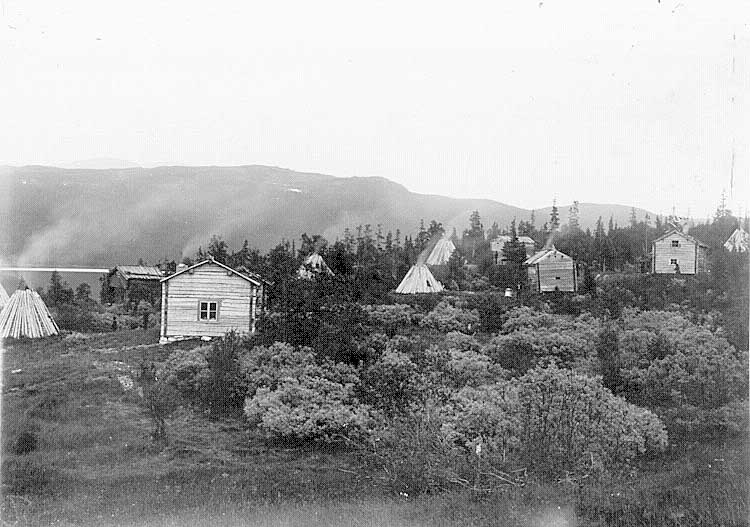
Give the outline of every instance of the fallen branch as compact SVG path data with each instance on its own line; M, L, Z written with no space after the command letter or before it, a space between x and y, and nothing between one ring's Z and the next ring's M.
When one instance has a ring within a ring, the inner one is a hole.
M504 483L516 486L519 486L519 483L516 482L510 479L509 480L509 476L505 475L505 477L491 472L481 472L480 474L484 475L491 476L503 482Z

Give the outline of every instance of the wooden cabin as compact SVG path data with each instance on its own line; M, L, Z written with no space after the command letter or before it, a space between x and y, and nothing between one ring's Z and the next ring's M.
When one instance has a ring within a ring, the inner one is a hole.
M677 230L673 229L663 235L652 242L651 259L651 272L657 274L682 274L691 275L706 272L708 268L707 260L708 246L694 238Z
M241 334L254 334L257 319L262 311L265 300L265 285L268 283L258 276L243 269L238 271L210 258L190 267L181 264L175 273L161 280L162 291L160 343L189 338L206 337L221 337L231 330Z
M141 300L145 300L153 304L157 301L161 292L161 280L164 276L158 267L138 265L120 265L110 270L108 274L103 280L102 287L105 291L103 297L109 302L137 303Z
M512 240L511 236L507 235L500 235L490 241L490 246L493 253L495 263L503 265L507 262L503 256L503 251L504 245ZM527 258L532 256L535 252L536 248L535 241L531 238L527 236L518 236L519 242L524 245Z
M527 269L529 282L531 289L539 293L560 291L561 292L577 292L578 283L575 261L569 256L559 251L553 246L536 253L524 262Z

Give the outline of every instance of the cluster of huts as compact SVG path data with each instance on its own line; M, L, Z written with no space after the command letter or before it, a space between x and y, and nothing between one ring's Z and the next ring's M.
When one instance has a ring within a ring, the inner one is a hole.
M157 267L141 266L118 266L109 272L108 283L117 298L126 301L133 296L161 298L160 343L199 337L204 338L219 337L232 330L242 333L254 333L256 322L265 304L268 281L244 268L234 269L210 258L191 266L180 264L174 273L167 275ZM39 337L57 334L59 330L49 311L38 293L29 289L18 289L10 298L0 284L0 338ZM576 292L578 288L577 266L573 258L559 251L551 243L537 251L532 239L523 237L520 241L526 246L527 257L525 264L531 289L539 293L554 292ZM654 241L651 252L651 272L662 274L698 274L707 270L707 245L674 228ZM429 269L447 265L456 248L450 238L445 237L431 244L406 274L395 291L402 294L437 293L444 289ZM311 278L317 273L334 274L318 253L312 253L297 272L301 279ZM728 251L748 252L748 233L739 227L724 244ZM510 240L501 237L490 242L497 259L502 264L502 246Z

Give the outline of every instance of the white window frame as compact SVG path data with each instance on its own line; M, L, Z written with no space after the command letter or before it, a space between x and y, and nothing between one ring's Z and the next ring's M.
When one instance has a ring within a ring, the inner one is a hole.
M203 299L198 302L198 310L197 317L199 322L216 323L220 317L220 309L221 301L216 299ZM211 318L212 311L215 315L215 318ZM202 318L203 313L206 313L206 318ZM213 303L215 309L211 309Z
M672 240L671 243L671 247L674 248L678 248L680 247L679 242L679 240Z
M680 265L678 264L678 260L677 258L673 258L671 259L670 260L670 265Z

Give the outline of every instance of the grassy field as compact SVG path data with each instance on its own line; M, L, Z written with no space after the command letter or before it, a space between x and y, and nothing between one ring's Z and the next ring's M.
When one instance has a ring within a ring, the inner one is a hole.
M35 342L6 342L3 352L2 421L2 525L209 525L213 526L252 525L415 525L508 525L549 526L600 525L745 525L748 507L747 448L741 445L712 445L661 460L644 473L626 480L583 487L564 482L534 483L491 495L475 495L462 490L429 496L407 496L380 484L379 475L362 472L355 452L309 445L271 445L253 436L236 421L212 421L184 409L168 423L169 445L154 444L150 438L151 424L139 404L137 387L129 388L127 379L144 359L162 360L180 344L159 347L156 331L131 330L108 334L59 338ZM38 438L35 450L24 454L18 453L18 437L27 431Z

